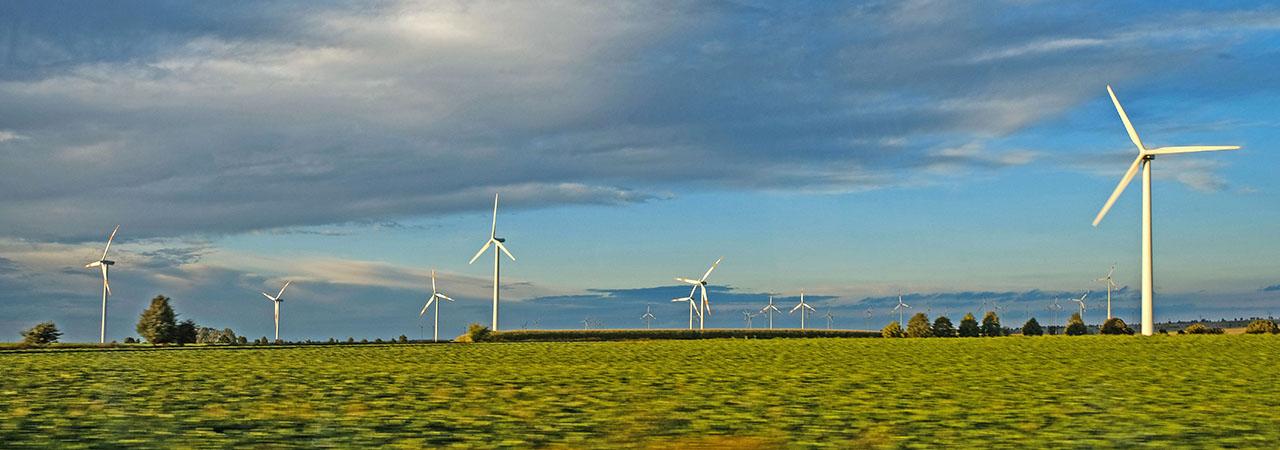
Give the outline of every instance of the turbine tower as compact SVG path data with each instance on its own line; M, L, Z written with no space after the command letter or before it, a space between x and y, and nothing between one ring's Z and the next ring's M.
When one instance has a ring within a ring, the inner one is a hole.
M107 298L111 294L108 278L109 267L116 262L107 259L107 253L112 242L119 228L118 224L113 230L104 249L103 253L99 260L86 264L85 268L100 268L103 280L101 321L100 324L100 343L105 343L105 325L107 314Z
M1142 335L1149 336L1154 333L1153 299L1154 295L1153 268L1152 200L1151 181L1151 163L1157 155L1227 150L1237 150L1240 146L1183 146L1146 149L1109 84L1107 90L1131 140L1140 152L1092 223L1094 227L1098 225L1138 171L1142 169L1142 259Z
M801 313L800 317L801 321L801 330L805 330L805 317L810 312L816 312L816 309L805 303L803 289L800 293L800 299L798 304L790 310L789 314L794 314L798 309Z
M899 312L899 326L903 326L903 314L906 309L910 308L910 305L904 303L901 294L898 297L898 304L892 310Z
M695 314L695 303L692 297L693 294L696 289L696 286L687 297L676 298L671 301L674 302L687 302L689 305L689 316L688 329L691 330L693 329L693 318ZM701 313L698 310L698 316L701 317Z
M1095 280L1097 282L1103 283L1106 287L1107 291L1107 320L1109 320L1113 317L1111 307L1111 293L1113 288L1117 287L1117 283L1112 278L1115 268L1115 264L1113 264L1106 276Z
M723 256L715 261L700 279L696 280L680 277L674 278L678 281L693 285L694 290L700 290L701 295L698 307L699 329L704 329L704 322L705 316L710 314L710 309L706 287L709 276L723 259ZM693 292L692 290L689 298L692 298Z
M280 325L280 310L281 304L284 300L282 296L283 293L290 283L292 281L286 281L286 282L279 292L274 296L271 295L265 292L261 292L266 298L273 302L274 306L275 337L274 342L278 342L280 339L279 335Z
M769 329L772 330L773 328L773 315L775 312L780 313L780 310L774 305L773 300L773 296L769 296L769 300L768 305L761 309L760 312L762 314L767 314L769 321Z
M655 316L651 312L649 306L646 306L646 312L641 318L645 323L647 329L651 328L651 321L655 319Z
M435 271L433 268L431 274L432 295L431 295L422 309L419 316L420 320L433 303L435 304L433 326L433 341L438 342L438 325L440 300L454 301L453 299L437 291Z
M499 331L499 299L500 277L500 253L505 254L514 262L515 258L504 245L505 239L496 236L496 218L498 206L498 194L495 194L493 213L493 219L491 227L491 233L489 238L484 245L475 255L469 263L470 264L474 263L492 244L495 247L494 254L493 289L492 293L493 301L491 331Z

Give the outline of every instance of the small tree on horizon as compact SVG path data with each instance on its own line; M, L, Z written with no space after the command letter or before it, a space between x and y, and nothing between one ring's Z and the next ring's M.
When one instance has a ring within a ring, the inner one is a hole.
M900 338L905 337L905 333L897 321L892 321L891 323L885 326L882 330L882 337L889 338Z
M1121 319L1118 317L1113 317L1106 320L1100 328L1099 333L1105 335L1133 335L1134 331Z
M1033 316L1026 322L1022 328L1022 334L1025 336L1041 336L1045 333L1043 328Z
M177 327L176 320L176 315L169 303L170 298L160 295L152 299L149 307L140 316L136 331L151 344L162 344L174 342Z
M174 333L174 342L179 345L192 344L196 343L198 340L197 331L198 327L193 320L188 319L181 322L176 325Z
M1257 319L1249 323L1246 328L1245 333L1250 334L1275 334L1280 333L1280 327L1274 321L1266 319Z
M982 335L988 337L998 337L1004 335L1002 327L1001 327L998 315L993 311L988 311L984 316L982 323Z
M980 336L981 331L978 325L976 318L970 313L966 313L962 319L958 331L958 337L976 337Z
M944 316L940 316L933 322L933 335L936 337L956 337L956 331L950 319Z
M1069 336L1088 335L1088 329L1081 318L1079 313L1072 313L1065 330L1065 334Z
M906 337L921 338L932 337L934 334L926 314L922 312L914 314L909 320L906 332Z
M51 320L37 324L26 330L21 332L24 344L37 345L44 345L57 342L62 334Z

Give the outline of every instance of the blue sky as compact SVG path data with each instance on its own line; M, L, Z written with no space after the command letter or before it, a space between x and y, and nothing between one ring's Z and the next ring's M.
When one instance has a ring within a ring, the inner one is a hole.
M286 339L415 334L429 269L440 270L442 288L460 301L441 312L445 336L488 318L488 260L465 264L484 241L492 194L503 194L499 230L519 260L504 266L505 326L576 327L588 316L611 327L637 326L645 305L652 306L661 326L681 326L688 312L668 300L683 293L671 278L698 275L719 256L710 326L740 326L742 309L758 309L771 292L792 303L801 288L842 327L882 326L900 290L917 310L958 315L990 297L1003 303L1010 323L1045 314L1046 303L1090 290L1113 262L1121 286L1138 284L1139 190L1130 188L1099 228L1089 225L1135 152L1105 92L1112 84L1147 145L1236 144L1241 152L1166 157L1155 162L1157 320L1268 315L1280 300L1275 226L1280 220L1276 164L1280 10L1264 2L1071 3L894 1L847 4L747 2L598 3L228 2L212 6L165 2L95 5L55 2L8 2L0 10L0 229L0 341L41 320L56 320L72 340L90 340L97 330L99 281L84 266L115 223L121 223L107 335L122 340L151 296L169 294L184 317L258 337L271 331L270 305L256 293L293 279L281 326ZM1137 297L1126 287L1112 305L1122 318L1136 319ZM1098 322L1104 305L1092 301L1087 317Z

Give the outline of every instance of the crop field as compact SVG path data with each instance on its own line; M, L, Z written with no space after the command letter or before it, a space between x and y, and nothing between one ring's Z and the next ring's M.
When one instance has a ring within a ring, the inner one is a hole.
M717 448L1104 447L1280 447L1280 338L1273 336L1160 336L1149 338L1095 336L979 339L804 339L470 344L24 352L0 352L0 448L109 446L254 448L293 447Z

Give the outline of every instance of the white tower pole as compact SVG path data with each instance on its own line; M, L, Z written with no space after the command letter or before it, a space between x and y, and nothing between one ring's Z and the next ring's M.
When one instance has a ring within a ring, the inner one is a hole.
M281 303L278 299L273 301L274 305L274 311L275 333L275 341L279 341L279 327L280 307Z
M494 270L493 299L492 322L491 331L498 331L499 311L499 287L500 265L500 249L495 246L494 251Z
M1153 308L1153 251L1152 218L1151 164L1152 159L1150 155L1144 158L1143 177L1142 232L1142 335L1149 336L1154 335Z
M443 300L439 298L435 298L436 302L434 314L433 337L433 341L438 342L438 330L439 308L440 304Z
M104 279L102 297L102 307L100 329L100 344L105 343L105 324L107 316L108 278L108 265L103 263L102 268L103 277Z

